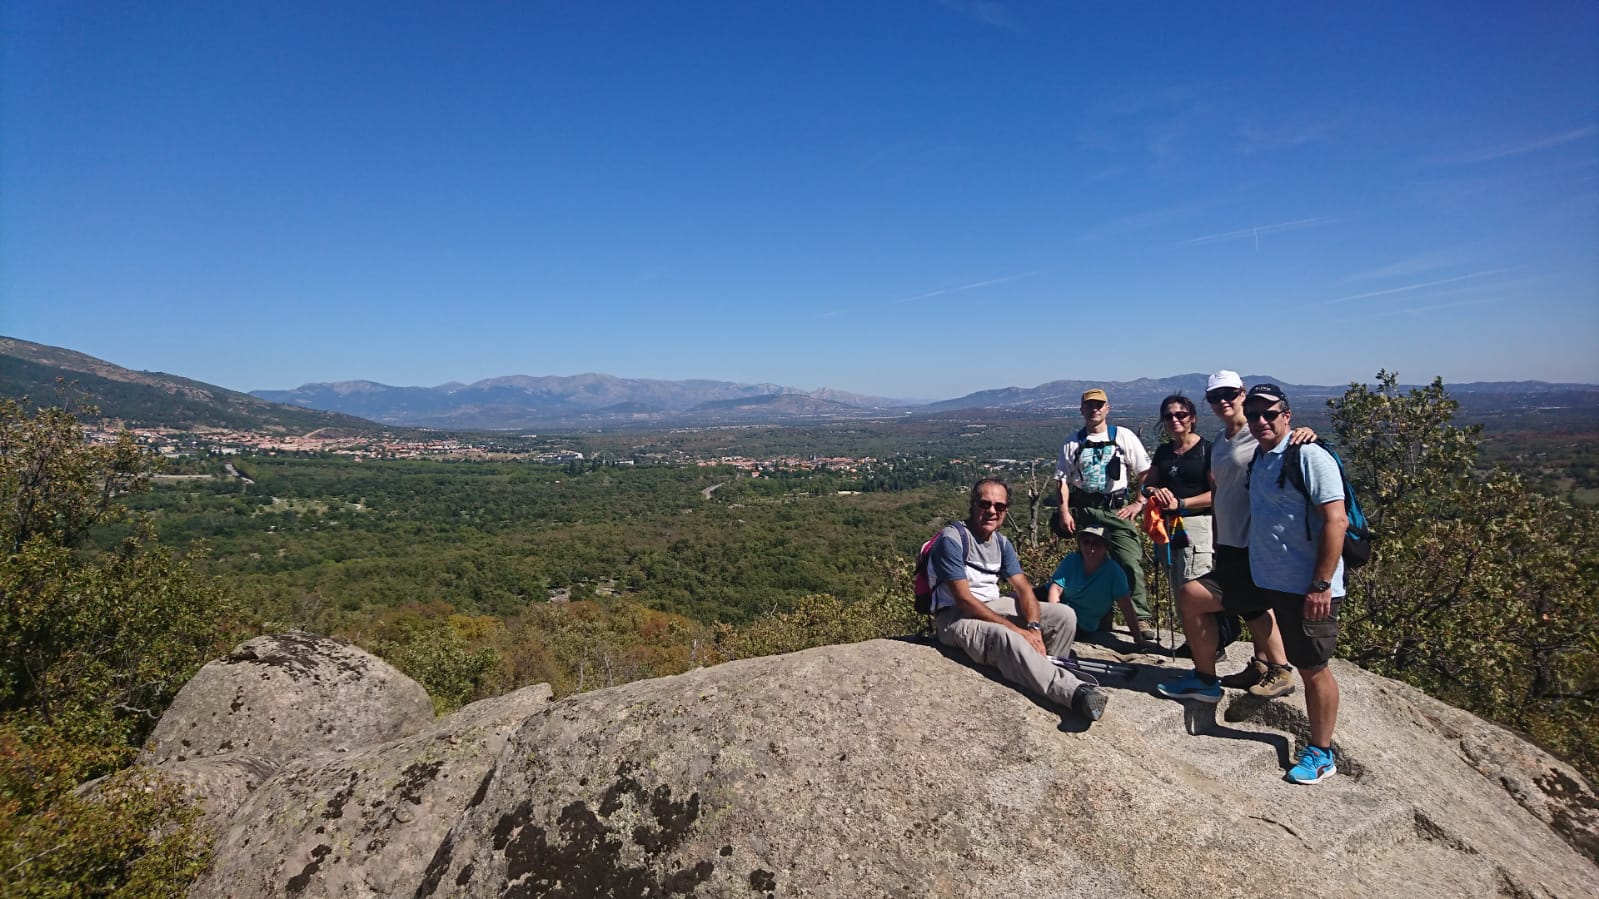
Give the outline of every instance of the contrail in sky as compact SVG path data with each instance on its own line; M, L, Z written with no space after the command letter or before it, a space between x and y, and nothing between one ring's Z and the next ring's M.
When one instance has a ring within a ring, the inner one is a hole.
M911 302L937 296L966 291L1025 278L1037 275L1038 271L1034 270L1013 275L990 279L954 287L936 290L914 296L901 299L896 302L902 303Z
M1503 273L1510 269L1491 269L1453 277L1363 293L1322 301L1319 305L1339 303L1374 297L1407 292Z
M1249 238L1253 237L1258 248L1259 237L1263 232L1267 234L1331 223L1337 219L1318 217L1271 224L1264 226L1255 225L1250 228L1198 237L1180 241L1184 244L1199 244Z

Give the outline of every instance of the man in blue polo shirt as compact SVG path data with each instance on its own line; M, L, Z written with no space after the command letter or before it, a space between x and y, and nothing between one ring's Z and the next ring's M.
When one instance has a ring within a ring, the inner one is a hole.
M935 585L932 596L936 631L941 643L961 650L976 663L997 668L1004 679L1048 700L1061 709L1069 709L1093 722L1102 717L1107 696L1095 687L1081 682L1073 673L1052 663L1049 656L1066 657L1070 652L1078 621L1070 606L1056 604L1040 605L1026 576L1022 573L1013 545L999 531L1009 508L1009 488L1001 479L984 478L972 486L968 519L943 528L929 556L928 574ZM1001 580L1010 583L1014 595L1004 597L999 590Z
M1342 551L1347 526L1342 479L1337 462L1322 448L1310 443L1297 448L1306 490L1302 493L1283 474L1292 416L1286 394L1276 384L1258 384L1247 392L1244 407L1245 420L1260 445L1248 475L1251 521L1248 550L1252 580L1270 602L1289 662L1297 668L1305 687L1311 738L1287 776L1294 783L1313 784L1337 773L1332 741L1339 705L1339 689L1328 663L1334 655L1339 628L1339 610L1344 594Z

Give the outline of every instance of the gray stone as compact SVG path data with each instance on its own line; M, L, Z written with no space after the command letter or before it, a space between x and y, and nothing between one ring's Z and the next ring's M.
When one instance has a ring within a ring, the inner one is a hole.
M247 801L217 838L213 868L194 886L191 896L236 899L273 896L380 897L411 894L441 839L480 787L509 737L532 712L551 698L549 685L538 685L469 705L413 736L336 755L323 753L288 762Z
M1307 728L1302 700L1227 703L1216 722L1147 691L1171 670L1152 657L1133 657L1140 674L1127 683L1111 683L1107 718L1088 729L929 647L889 640L741 662L568 698L536 712L510 742L485 790L441 845L417 896L987 896L991 895L1156 896L1599 896L1599 869L1467 759L1463 741L1493 727L1443 730L1425 723L1442 706L1407 688L1340 664L1344 708L1338 741L1343 775L1311 788L1289 784L1281 776ZM1540 767L1563 767L1529 746Z
M735 663L550 701L544 686L475 704L416 733L335 752L314 740L257 743L305 752L282 760L231 814L214 813L216 865L194 888L194 897L883 896L1071 895L1080 898L1292 895L1298 897L1480 896L1585 897L1599 895L1599 800L1578 773L1511 733L1400 684L1335 661L1343 699L1337 738L1341 775L1309 788L1286 783L1282 775L1309 730L1301 693L1270 702L1234 693L1218 707L1181 704L1152 696L1153 685L1185 668L1159 656L1128 655L1132 677L1107 681L1108 715L1090 728L929 645L876 641ZM217 753L203 777L193 759L157 767L218 786L227 797L254 774L234 756ZM300 683L300 700L319 708L318 683L349 696L357 687L326 676ZM324 671L318 651L345 658L347 647L321 640L295 663Z
M157 765L237 752L275 766L294 758L330 751L348 751L414 733L431 723L435 715L424 688L392 667L355 646L306 632L257 637L240 645L225 658L207 664L185 685L158 724L141 762Z

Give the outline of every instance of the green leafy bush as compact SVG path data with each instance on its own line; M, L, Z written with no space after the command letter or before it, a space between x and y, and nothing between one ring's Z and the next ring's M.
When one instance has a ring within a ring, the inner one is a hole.
M178 896L205 862L205 847L179 791L123 769L192 671L225 645L231 612L218 586L159 545L147 528L138 527L107 552L86 546L90 529L125 518L120 498L147 485L152 462L125 434L110 445L88 445L76 420L63 409L42 409L29 416L20 402L0 399L0 540L8 550L0 565L0 880L9 896ZM90 799L73 794L76 783L111 774Z

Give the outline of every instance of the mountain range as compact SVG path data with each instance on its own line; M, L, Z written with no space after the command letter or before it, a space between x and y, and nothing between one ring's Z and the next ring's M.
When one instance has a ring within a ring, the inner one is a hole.
M44 401L55 394L57 379L69 382L82 401L98 405L103 416L131 423L308 431L326 427L373 429L387 427L450 430L520 430L532 428L667 427L795 423L948 414L982 409L1007 413L1069 416L1075 413L1084 389L1103 387L1119 410L1152 411L1162 397L1178 392L1197 399L1205 390L1206 374L1192 373L1120 382L1057 380L1029 388L1015 387L982 390L957 398L933 402L876 397L828 389L809 391L767 383L743 384L722 381L626 379L604 374L535 377L519 375L428 387L396 387L368 381L305 384L292 390L257 390L246 394L161 372L137 372L73 351L0 336L0 395ZM1587 423L1599 418L1599 386L1525 381L1451 384L1447 387L1471 420L1481 421L1513 411L1554 411ZM1347 385L1294 385L1266 375L1246 375L1247 383L1280 383L1301 410L1320 408L1326 400L1343 394Z

